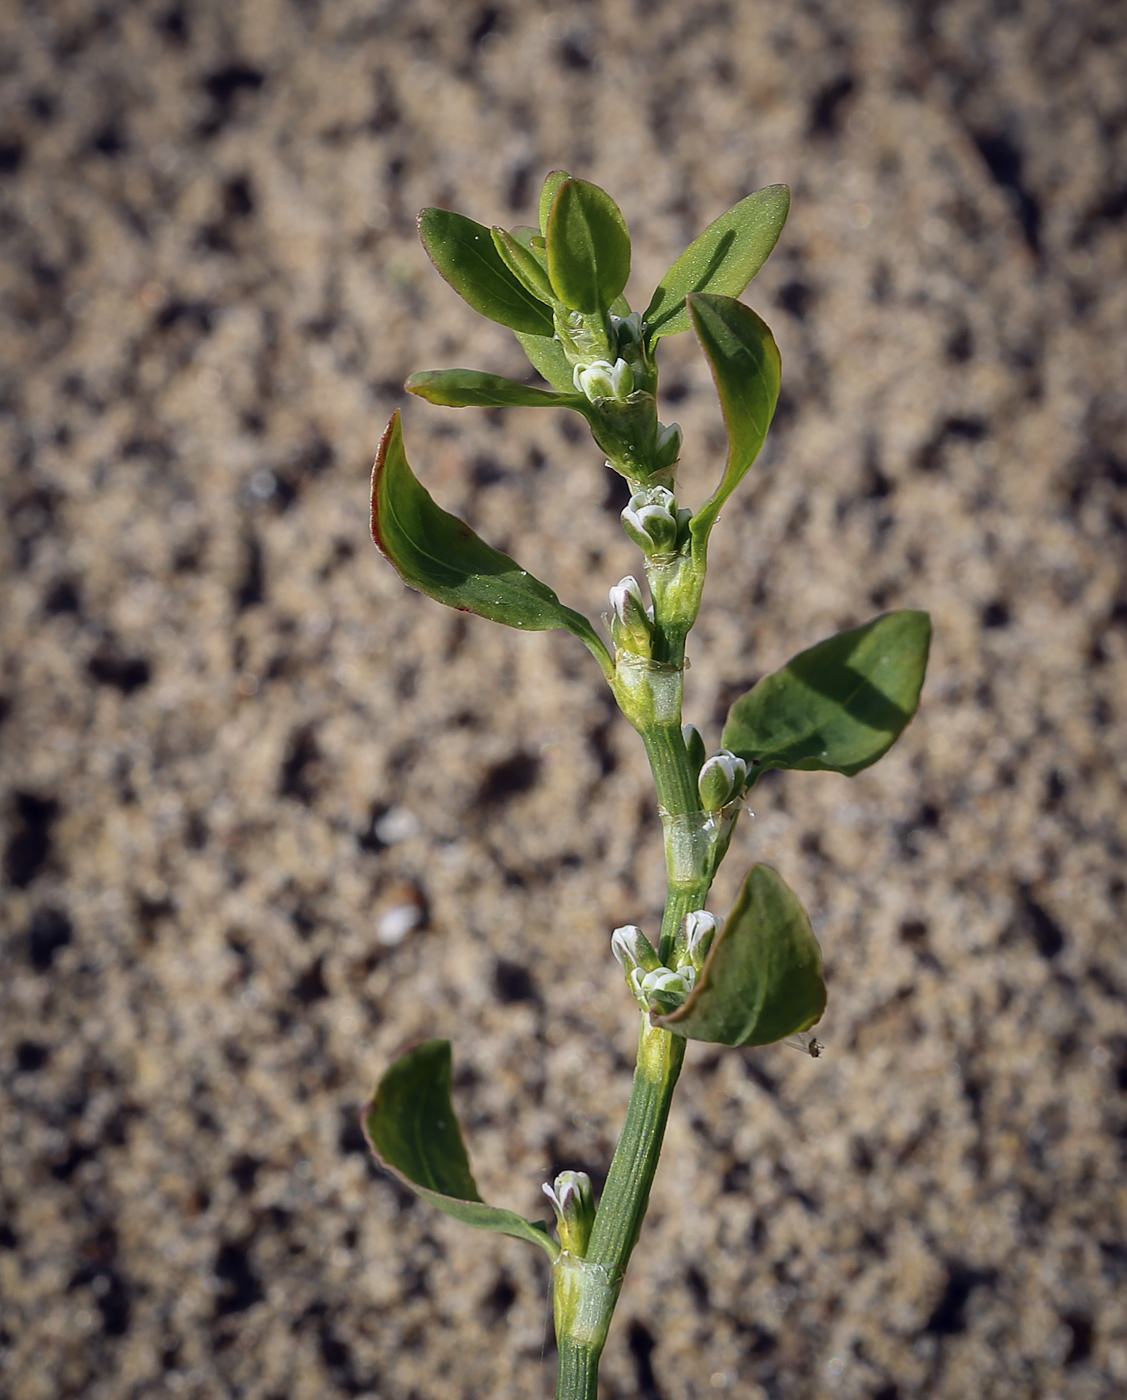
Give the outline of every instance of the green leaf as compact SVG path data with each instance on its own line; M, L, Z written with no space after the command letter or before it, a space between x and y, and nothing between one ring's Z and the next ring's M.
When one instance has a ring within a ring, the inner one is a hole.
M551 304L554 300L554 294L543 261L535 255L530 246L526 247L512 234L499 226L494 226L491 231L494 245L501 259L521 284L544 304Z
M518 333L517 337L530 361L546 381L562 392L567 393L574 392L573 368L568 361L559 341L552 337Z
M546 267L546 248L540 229L531 226L517 225L508 231L510 235L520 246L533 254L538 260L542 267Z
M591 408L585 396L575 393L565 395L476 370L457 368L420 372L409 377L405 385L410 392L434 404L456 407L476 406L481 407L556 407L571 408L584 413Z
M690 521L695 554L702 555L706 549L708 536L721 508L750 468L762 447L775 410L781 383L781 357L770 330L754 311L730 297L713 294L693 294L687 299L694 327L707 358L718 390L729 437L729 457L720 487Z
M696 987L680 1008L667 1016L652 1016L653 1023L691 1039L733 1046L767 1045L809 1028L821 1018L826 1004L821 952L801 903L773 868L760 864L750 871L730 915L713 941Z
M599 187L584 180L569 178L560 185L551 208L546 231L548 268L552 285L560 300L571 309L587 314L604 314L622 293L629 275L631 256L630 239L624 218L612 198Z
M518 333L517 338L533 366L549 384L566 393L574 392L573 372L560 343L554 336L530 335ZM537 259L546 270L547 264L546 246L540 230L527 226L515 226L510 232L514 239ZM560 177L552 187L552 196L567 176L562 172L552 172ZM546 190L552 178L550 174L545 184Z
M709 292L738 298L761 268L778 239L789 210L790 192L786 185L773 185L753 193L715 220L674 263L659 284L643 317L653 339L690 329L686 297L692 293Z
M561 186L572 177L564 170L552 170L547 176L542 187L539 204L540 234L546 237L548 228L549 217L557 195Z
M554 331L553 312L517 279L499 256L489 229L458 213L438 208L427 208L420 213L418 221L421 240L435 267L457 292L479 313L518 332L551 336Z
M404 451L400 415L396 411L381 442L372 475L371 529L374 542L407 584L445 604L522 630L544 630L564 626L585 642L607 674L613 674L613 665L604 645L586 618L563 605L552 589L520 568L513 559L484 543L465 522L439 508L413 474Z
M772 768L796 770L829 770L852 776L880 758L897 739L917 710L927 662L931 630L927 612L905 610L884 614L859 627L842 632L797 655L783 669L760 680L754 688L734 703L723 732L722 745L745 760L756 776Z
M546 381L567 394L574 390L573 369L566 356L558 339L541 336L518 334L518 338L530 361ZM511 236L546 268L546 248L538 230L525 226L517 226L509 231ZM625 317L631 313L626 297L619 295L609 308L616 316Z
M449 1041L435 1039L421 1043L401 1055L384 1074L364 1112L363 1122L367 1140L378 1163L422 1197L465 1225L518 1237L541 1246L554 1261L560 1251L543 1223L530 1221L514 1212L484 1204L477 1189L451 1099L451 1050Z

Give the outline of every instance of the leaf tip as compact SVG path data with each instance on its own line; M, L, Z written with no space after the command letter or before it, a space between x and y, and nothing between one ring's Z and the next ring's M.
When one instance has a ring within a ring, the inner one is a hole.
M370 519L370 531L373 542L383 557L390 560L390 556L384 544L380 524L380 487L386 467L388 455L392 444L401 434L401 411L396 409L391 418L379 444L373 466L371 478Z

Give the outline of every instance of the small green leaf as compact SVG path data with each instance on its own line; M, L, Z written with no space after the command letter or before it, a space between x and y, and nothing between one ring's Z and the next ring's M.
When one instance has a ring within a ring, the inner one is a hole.
M562 392L569 393L574 390L573 367L569 362L558 339L551 337L527 335L518 333L517 337L530 361L544 379ZM509 231L510 235L546 269L547 261L545 241L538 230L527 226L516 226ZM609 308L616 316L625 317L631 313L626 297L619 295ZM557 171L559 179L552 188L552 196L567 176Z
M540 234L546 238L551 210L560 188L571 176L564 170L552 170L547 176L542 187L539 204Z
M378 1163L419 1195L465 1225L518 1237L541 1246L554 1261L560 1251L543 1223L529 1221L514 1212L484 1204L477 1189L451 1099L451 1050L449 1041L433 1039L406 1051L385 1072L364 1112L363 1123L368 1142Z
M546 381L562 392L569 393L574 392L573 368L568 361L559 341L555 338L538 335L528 335L517 332L517 338L531 363Z
M585 414L591 407L584 396L574 393L566 395L528 385L499 376L468 369L455 369L420 372L409 377L405 385L410 392L434 404L456 407L555 407L572 408Z
M501 259L522 285L543 303L548 304L554 302L554 294L543 262L533 252L530 247L525 247L513 234L498 226L494 226L491 231L494 245Z
M622 293L629 275L631 256L630 240L625 221L617 205L601 188L584 180L569 178L560 185L551 208L546 230L548 269L552 285L559 299L571 309L587 314L604 314Z
M829 770L852 776L880 758L897 739L917 710L927 662L931 629L927 612L905 610L884 614L859 627L842 632L797 655L783 669L760 680L754 688L734 703L723 732L722 745L746 761L756 776L772 768L796 770Z
M551 309L528 291L503 262L495 246L489 229L462 215L444 209L428 208L420 213L418 221L420 236L425 249L439 272L470 306L486 317L521 333L551 336L555 330Z
M789 209L790 191L786 185L773 185L751 194L713 222L674 263L658 286L643 317L653 339L690 329L686 298L690 294L704 291L738 298L761 268L779 237Z
M697 985L681 1007L667 1016L651 1016L654 1023L690 1039L735 1046L767 1045L809 1028L820 1019L827 1004L820 949L800 902L774 869L761 864L752 868L729 916L712 943Z
M694 328L707 357L718 390L729 437L729 457L720 487L691 520L694 554L701 556L720 509L746 474L761 449L776 408L781 382L781 357L770 330L754 311L730 297L713 294L694 294L687 298Z
M518 225L508 231L510 236L524 249L530 253L539 262L540 266L546 270L547 262L545 241L538 229L530 226Z
M404 452L400 415L396 411L381 442L372 475L371 529L374 542L407 584L445 604L522 630L545 630L563 626L584 641L609 676L614 667L604 645L586 618L562 604L552 589L520 568L513 559L484 543L465 522L439 508L413 474Z

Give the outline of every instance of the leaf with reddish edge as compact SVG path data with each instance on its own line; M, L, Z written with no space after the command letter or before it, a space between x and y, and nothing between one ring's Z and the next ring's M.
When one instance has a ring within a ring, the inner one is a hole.
M562 626L580 638L592 652L609 678L613 673L613 661L588 619L562 604L553 590L521 568L512 558L484 543L468 524L439 508L412 472L404 451L400 414L396 410L380 445L372 473L371 530L374 543L408 585L447 605L521 630L546 630Z

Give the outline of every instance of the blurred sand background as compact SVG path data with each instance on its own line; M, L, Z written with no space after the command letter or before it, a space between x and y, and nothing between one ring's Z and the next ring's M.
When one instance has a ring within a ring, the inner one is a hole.
M10 1399L481 1400L551 1393L545 1260L516 1241L472 1234L409 1198L367 1164L356 1120L369 1085L403 1043L437 1033L455 1041L458 1104L486 1198L540 1216L540 1183L563 1166L604 1173L627 1099L636 1019L607 948L615 923L657 924L662 848L643 757L581 645L565 634L517 635L406 593L366 539L366 475L385 420L402 404L413 464L435 495L593 616L637 557L617 524L622 498L588 439L551 415L430 409L401 392L408 372L456 364L524 374L510 333L476 318L430 268L413 231L420 206L446 204L485 222L531 222L542 175L559 165L603 183L619 200L635 236L635 306L691 236L750 189L785 180L795 195L783 242L746 297L776 330L786 390L765 456L716 531L708 598L692 651L687 712L716 744L727 704L755 679L816 639L892 606L928 607L937 631L922 712L892 755L867 775L775 775L758 790L711 905L720 913L753 858L775 864L808 905L828 961L825 1057L691 1048L650 1213L606 1351L606 1399L1094 1400L1127 1392L1127 904L1127 11L1119 3L676 3L669 1L8 2L0 19L0 422L4 502L0 794L5 882L0 1037L0 1391ZM705 364L688 336L665 342L663 418L685 426L683 500L700 502L723 465L724 439Z

